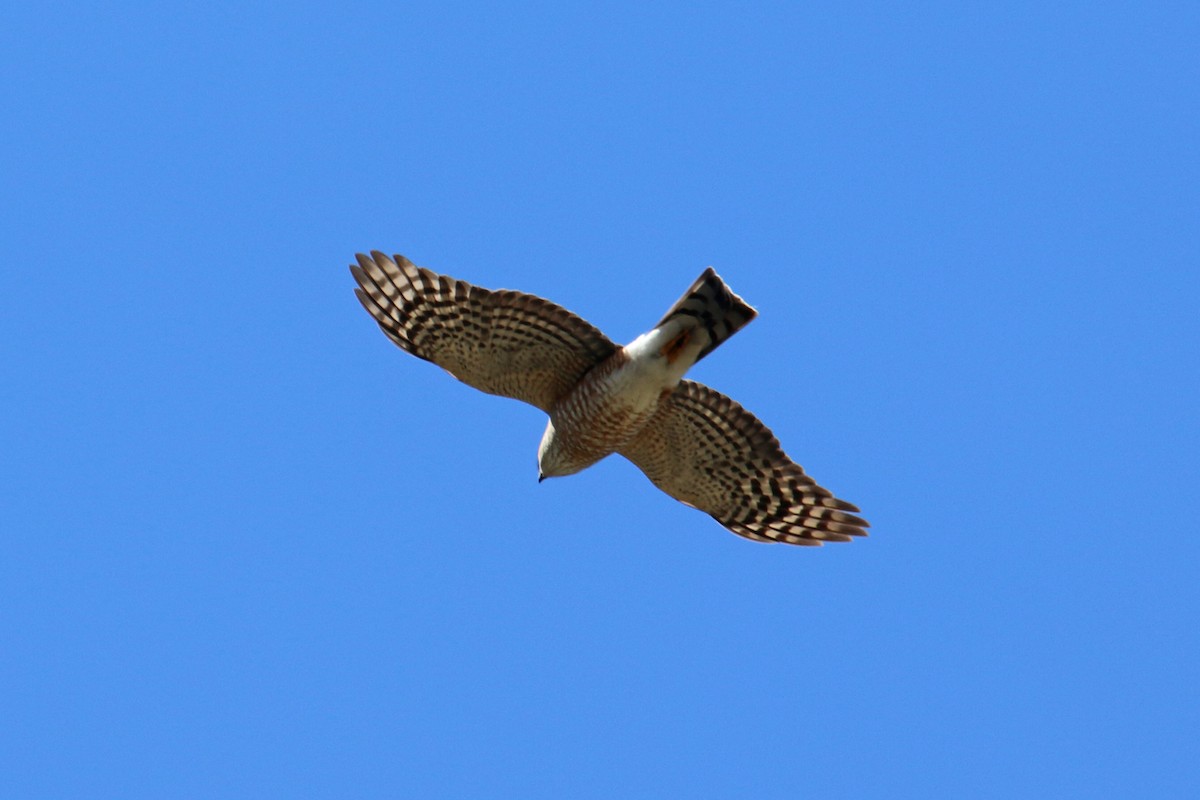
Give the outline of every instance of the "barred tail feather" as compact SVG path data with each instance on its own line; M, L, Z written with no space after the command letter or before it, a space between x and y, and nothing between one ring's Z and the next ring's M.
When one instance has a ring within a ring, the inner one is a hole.
M709 339L696 358L697 362L751 321L757 315L757 311L731 290L715 271L710 266L670 309L656 327L660 327L675 317L691 317Z

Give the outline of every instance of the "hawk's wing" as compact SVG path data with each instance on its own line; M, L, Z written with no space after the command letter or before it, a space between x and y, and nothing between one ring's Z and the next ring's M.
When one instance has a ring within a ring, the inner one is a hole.
M468 385L489 393L519 399L548 411L553 402L574 386L589 369L616 351L617 347L595 327L565 309L539 297L510 290L489 290L417 267L401 255L393 259L375 250L370 257L357 254L358 265L350 268L360 287L355 289L358 299L393 343L412 354L437 364Z
M684 380L635 439L619 451L642 470L657 487L678 500L706 512L731 531L749 539L815 546L825 541L849 541L851 537L865 535L868 522L847 512L858 512L855 506L837 499L807 476L801 467L785 455L775 437L765 425L732 399L699 383Z

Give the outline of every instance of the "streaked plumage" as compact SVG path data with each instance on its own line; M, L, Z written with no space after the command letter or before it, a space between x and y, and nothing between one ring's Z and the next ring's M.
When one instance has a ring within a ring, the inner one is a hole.
M774 435L755 417L727 396L682 377L687 370L755 317L757 312L731 290L709 267L652 330L620 348L583 319L542 298L509 290L491 291L414 266L407 258L375 252L370 257L359 254L351 270L359 285L355 294L386 335L403 350L440 366L465 383L486 392L523 400L547 412L550 418L539 449L539 478L573 474L616 451L629 459L669 496L708 513L732 532L754 540L813 545L865 535L868 523L851 513L859 509L830 495L784 454Z

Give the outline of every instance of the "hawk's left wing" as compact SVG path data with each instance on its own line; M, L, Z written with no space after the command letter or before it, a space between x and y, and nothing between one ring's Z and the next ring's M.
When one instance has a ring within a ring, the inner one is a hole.
M489 290L417 267L402 255L391 258L375 250L370 257L360 254L351 270L360 287L355 290L358 299L392 341L407 352L441 366L458 379L484 392L523 400L546 411L591 368L615 352L618 347L593 326L571 312L540 297L509 290Z
M859 511L854 505L833 497L785 454L768 427L730 398L701 384L684 379L635 439L618 451L641 469L657 487L681 502L710 514L730 531L750 539L816 546L825 541L851 541L851 537L866 535L867 521L850 513Z

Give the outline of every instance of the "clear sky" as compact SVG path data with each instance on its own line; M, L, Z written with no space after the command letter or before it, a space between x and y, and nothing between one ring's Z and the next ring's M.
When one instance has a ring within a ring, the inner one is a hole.
M1200 353L1200 13L1194 3L280 3L15 4L0 27L3 164L0 217L0 795L13 798L408 797L616 798L1195 797L1200 783L1197 478ZM474 391L390 345L355 301L347 263L364 250L381 249L486 287L523 289L566 305L623 342L646 330L709 264L761 315L691 373L757 412L797 461L873 523L869 539L816 549L749 543L659 492L628 462L614 457L575 477L536 484L541 411Z

